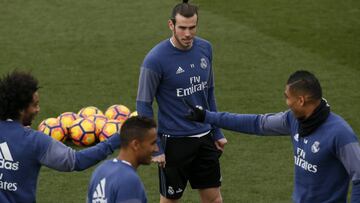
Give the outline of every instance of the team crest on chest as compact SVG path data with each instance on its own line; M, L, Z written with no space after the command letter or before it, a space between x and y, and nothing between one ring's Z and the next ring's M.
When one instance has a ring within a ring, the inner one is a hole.
M200 66L202 69L206 69L207 67L207 62L205 58L201 58L200 62Z
M321 142L315 141L311 147L311 150L313 153L317 153L320 149L320 145L319 147L320 143Z

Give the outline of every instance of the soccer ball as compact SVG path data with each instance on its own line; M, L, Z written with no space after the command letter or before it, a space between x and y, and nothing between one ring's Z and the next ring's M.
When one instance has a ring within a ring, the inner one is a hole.
M73 143L74 143L79 146L87 146L91 145L95 142L96 138L95 131L95 123L92 121L88 119L84 118L80 118L76 120L75 120L69 129L70 135L72 139Z
M92 106L87 106L89 107L85 107L81 109L78 113L79 116L83 118L85 118L95 114L98 114L103 115L103 112L96 107Z
M129 119L131 117L138 116L138 112L136 111L132 112L129 116Z
M38 131L44 132L43 131L46 126L45 127L45 122L47 119L43 120L38 126Z
M122 124L120 121L116 120L108 120L103 127L99 135L99 139L101 142L107 139L113 135L115 133L119 132Z
M48 118L41 122L38 128L38 130L48 135L54 139L58 140L59 141L65 142L67 137L66 134L66 133L62 127L60 121L56 118Z
M107 121L108 120L106 116L99 114L96 114L92 115L88 117L87 118L87 119L92 120L95 124L95 128L96 136L99 137L99 135L103 127Z
M122 123L128 118L130 114L130 109L123 105L112 105L106 110L105 115L108 119L114 119L120 121Z
M56 118L59 120L62 127L66 134L67 135L69 135L69 128L75 120L79 118L80 117L76 114L72 112L67 112L63 113Z

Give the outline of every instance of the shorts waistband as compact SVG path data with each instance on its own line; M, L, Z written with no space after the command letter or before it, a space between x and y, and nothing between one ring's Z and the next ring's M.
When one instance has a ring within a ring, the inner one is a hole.
M162 134L162 136L167 137L173 137L171 138L177 137L181 137L181 138L185 137L196 138L200 138L207 135L212 131L210 130L202 133L201 133L193 135L185 136L174 136L167 134Z

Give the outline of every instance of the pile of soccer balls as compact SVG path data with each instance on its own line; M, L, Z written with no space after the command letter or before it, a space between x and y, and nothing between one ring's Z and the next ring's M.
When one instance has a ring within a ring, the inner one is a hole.
M82 108L78 113L68 112L63 113L56 118L48 118L42 121L38 126L38 130L46 134L59 141L65 142L68 138L72 140L73 143L80 146L88 146L93 144L98 141L102 142L120 130L122 124L127 118L138 115L136 111L132 112L126 106L118 104L110 106L104 113L96 107L92 106Z

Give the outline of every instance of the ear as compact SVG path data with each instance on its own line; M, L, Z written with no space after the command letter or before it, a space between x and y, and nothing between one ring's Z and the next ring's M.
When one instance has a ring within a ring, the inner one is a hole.
M304 106L305 104L305 96L303 95L299 96L298 97L298 101L300 105L300 106Z
M135 151L138 151L141 147L139 140L135 139L131 141L130 144L131 148Z
M175 25L174 25L172 20L170 19L169 18L168 23L169 29L172 31L174 31L175 27Z

